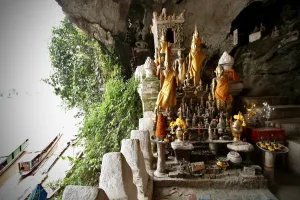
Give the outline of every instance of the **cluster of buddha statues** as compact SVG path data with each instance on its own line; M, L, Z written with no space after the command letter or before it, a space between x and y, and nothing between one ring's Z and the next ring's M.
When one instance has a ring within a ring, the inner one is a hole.
M209 101L213 101L216 111L221 112L227 112L231 107L233 97L229 93L229 84L233 82L240 82L239 78L237 74L233 69L234 60L226 51L222 55L215 70L216 77L212 79L211 84L204 86L201 79L203 64L206 58L206 57L201 49L201 40L196 26L192 38L190 51L187 57L184 57L181 49L178 50L177 54L177 58L172 61L171 56L171 49L164 33L161 35L160 44L156 50L155 55L155 64L157 68L157 75L160 80L160 91L156 103L156 109L166 110L170 107L175 109L178 108L177 101L178 93L184 93L182 101L189 101L190 99L199 100L201 103L201 98ZM213 106L212 106L208 108L210 114Z

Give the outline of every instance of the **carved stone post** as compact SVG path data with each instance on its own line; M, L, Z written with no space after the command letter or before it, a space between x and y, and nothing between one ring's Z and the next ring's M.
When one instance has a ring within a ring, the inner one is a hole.
M155 172L154 173L155 176L160 177L165 177L168 175L165 172L165 167L166 169L165 162L165 150L166 144L163 142L156 141L158 142L156 142L157 144L157 149L158 155L157 168Z

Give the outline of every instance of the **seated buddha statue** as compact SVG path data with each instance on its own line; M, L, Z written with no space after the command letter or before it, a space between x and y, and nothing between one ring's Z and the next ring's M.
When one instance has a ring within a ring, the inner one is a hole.
M166 59L165 62L165 70L163 70L162 75L163 80L163 84L157 98L156 105L163 109L164 110L168 108L168 107L172 107L176 106L176 74L174 70L170 67Z
M229 83L228 79L224 74L224 70L222 66L218 65L215 71L216 75L216 76L212 81L212 96L216 103L217 108L218 112L227 110L231 108L232 98L228 91L229 87Z
M201 40L198 33L197 27L195 25L195 32L194 32L191 44L191 48L190 52L188 56L189 61L188 72L189 72L191 77L192 77L194 86L195 86L199 83L201 75L202 66L204 61L206 57L203 53L200 48L201 42Z
M238 75L233 68L234 62L234 60L232 56L231 56L225 51L222 55L220 59L219 60L218 65L222 66L224 70L224 74L227 76L229 81L232 82L240 82L240 79Z

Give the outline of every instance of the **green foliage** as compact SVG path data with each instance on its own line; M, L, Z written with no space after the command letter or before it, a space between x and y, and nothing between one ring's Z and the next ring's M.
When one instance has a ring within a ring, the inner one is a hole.
M68 107L76 107L85 109L88 104L95 102L99 102L101 99L102 88L106 80L115 75L120 73L120 68L117 62L109 55L104 55L99 43L75 27L66 18L61 22L61 26L57 27L52 30L52 38L49 45L49 49L53 72L48 79L44 81L54 87L55 93L61 97Z
M84 154L86 158L75 161L76 164L70 177L65 180L66 185L72 184L81 185L97 185L98 183L103 155L106 153L116 151L120 151L121 140L129 137L130 131L136 129L138 125L138 120L141 116L142 110L142 106L137 91L137 84L132 78L126 82L120 79L111 79L106 83L105 93L103 96L103 101L100 103L96 103L91 106L85 117L83 126L80 131L80 136L86 139L86 146Z
M129 137L130 131L137 128L138 124L138 120L142 115L142 105L137 90L138 83L132 78L128 80L123 79L124 70L122 71L118 61L118 57L107 54L105 54L98 43L73 26L69 21L65 19L60 27L54 28L51 43L49 47L51 60L53 68L53 72L50 77L46 82L53 86L56 94L60 96L70 109L75 106L83 110L83 121L79 132L79 136L83 142L84 148L84 155L82 159L69 160L73 163L73 167L69 172L64 180L59 185L63 188L68 185L98 185L99 177L101 170L102 158L105 153L116 151L120 151L121 140ZM98 89L104 87L103 93ZM61 199L61 195L55 198Z

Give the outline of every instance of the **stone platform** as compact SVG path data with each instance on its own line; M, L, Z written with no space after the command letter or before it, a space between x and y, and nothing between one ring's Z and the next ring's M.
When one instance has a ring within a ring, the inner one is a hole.
M195 200L249 200L279 200L267 189L253 189L241 190L219 189L199 189L184 187L176 187L178 188L170 187L165 188L155 188L153 200L157 200L167 199L178 200L188 199Z
M202 176L197 175L193 176L187 175L182 178L165 177L161 178L153 176L155 188L176 187L186 187L206 189L256 189L267 188L267 179L265 179L261 172L257 171L254 176L251 176L244 174L242 169L235 169L221 170L215 165L216 161L209 161L209 164L206 164L206 170L204 171ZM177 162L172 158L166 161L166 171L171 173L176 171Z

